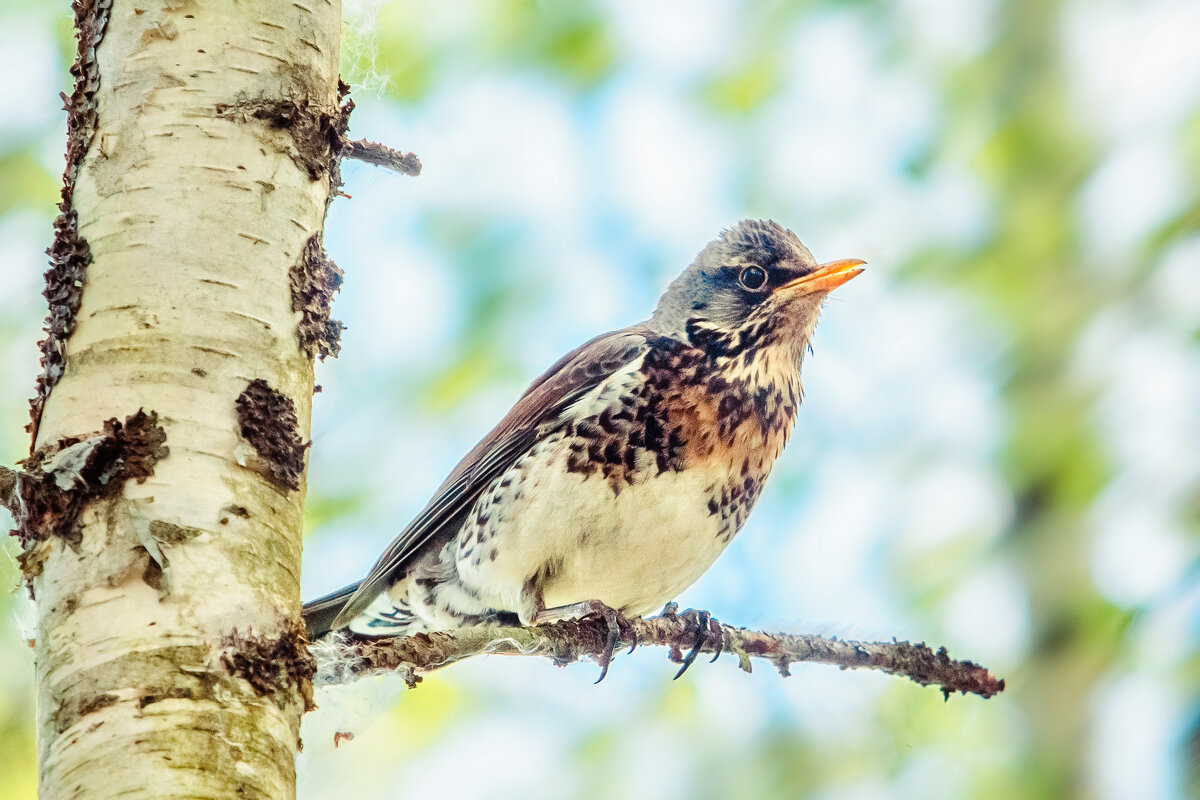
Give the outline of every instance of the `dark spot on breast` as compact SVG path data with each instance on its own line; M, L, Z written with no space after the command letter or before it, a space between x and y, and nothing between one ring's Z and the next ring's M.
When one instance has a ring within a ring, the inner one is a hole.
M740 398L731 393L722 396L718 405L718 417L723 420L733 417L740 412L741 404Z
M664 433L661 421L655 416L647 416L645 420L643 446L647 449L658 451L662 451L664 444Z
M585 419L578 422L575 426L578 434L586 439L595 439L603 436L604 432L597 422L590 419Z

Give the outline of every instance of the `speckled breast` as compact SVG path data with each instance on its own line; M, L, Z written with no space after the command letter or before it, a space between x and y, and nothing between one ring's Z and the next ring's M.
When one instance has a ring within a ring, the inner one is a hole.
M740 371L736 362L723 364L707 357L704 352L666 339L579 400L536 445L482 495L459 535L457 567L461 581L494 608L523 610L533 581L546 608L596 599L630 614L650 613L695 581L714 561L743 524L789 434L798 399L798 377ZM535 575L527 574L530 563L543 565Z

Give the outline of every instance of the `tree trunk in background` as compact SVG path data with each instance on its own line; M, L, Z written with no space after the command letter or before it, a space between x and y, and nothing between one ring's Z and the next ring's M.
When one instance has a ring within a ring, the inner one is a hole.
M294 757L311 674L298 623L304 462L313 387L312 353L330 349L320 301L337 279L319 244L327 202L337 182L336 154L348 111L339 108L337 69L340 22L339 0L135 3L130 0L76 0L80 45L76 93L67 101L70 131L63 204L48 279L51 309L39 398L34 403L34 465L56 464L77 478L58 481L61 501L41 521L25 516L23 566L37 600L36 662L41 795L46 798L294 797Z

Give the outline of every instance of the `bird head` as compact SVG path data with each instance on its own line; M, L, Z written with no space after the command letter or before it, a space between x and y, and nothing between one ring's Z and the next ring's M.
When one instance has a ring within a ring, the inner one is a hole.
M771 220L745 220L724 232L701 251L692 264L666 289L649 323L656 332L705 349L714 355L733 355L775 345L794 351L798 359L812 334L823 302L831 291L861 273L862 260L848 259L819 264L794 233Z

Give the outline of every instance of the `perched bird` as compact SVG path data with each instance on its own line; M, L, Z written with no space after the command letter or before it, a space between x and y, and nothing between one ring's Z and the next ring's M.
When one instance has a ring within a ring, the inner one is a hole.
M857 258L818 264L796 235L773 221L743 221L714 239L668 288L648 321L600 336L569 352L534 382L500 423L466 455L419 514L388 547L365 579L305 605L304 616L312 638L343 627L364 636L392 636L506 620L527 624L593 615L606 618L611 635L604 670L625 619L656 611L703 575L745 522L789 436L802 395L799 369L827 294L863 271Z

